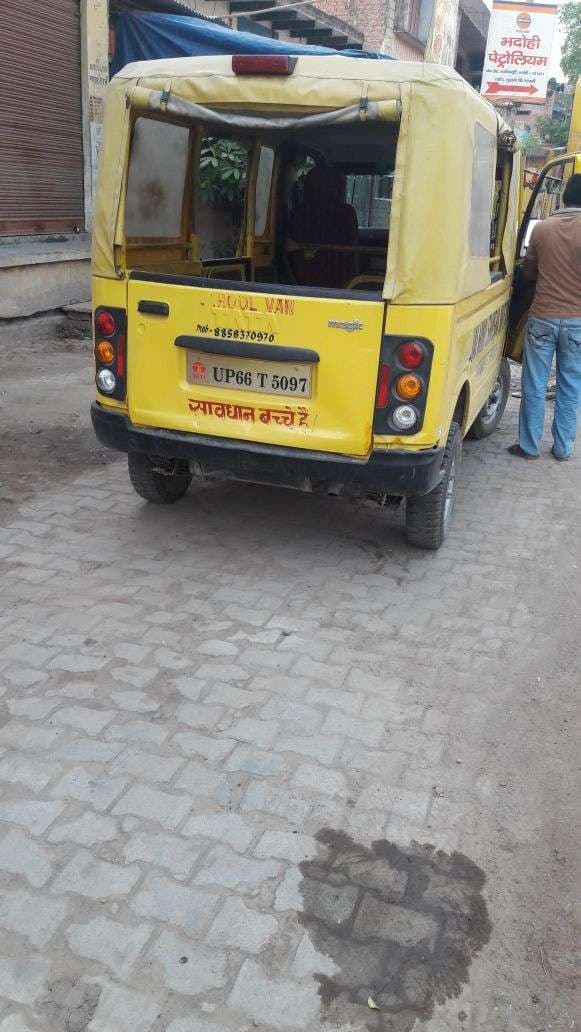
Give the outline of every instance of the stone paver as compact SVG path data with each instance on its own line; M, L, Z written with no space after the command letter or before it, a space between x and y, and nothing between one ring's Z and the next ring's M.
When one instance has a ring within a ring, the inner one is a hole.
M31 893L24 890L17 890L11 893L4 893L0 902L0 928L23 935L34 947L45 947L64 920L69 908L67 901Z
M319 1008L315 985L304 986L288 979L271 977L257 962L246 960L242 966L231 994L228 1000L229 1006L250 1018L256 1023L272 1027L307 1029L311 1027L316 1018Z
M86 810L81 816L69 821L62 821L56 824L48 837L50 842L56 843L69 840L78 844L89 847L103 843L115 837L118 831L116 822L110 818L97 814L90 810Z
M16 510L0 535L0 584L7 616L0 615L0 1032L42 1032L48 987L72 977L92 985L90 1032L232 1032L252 1028L342 1032L343 1025L324 1022L316 975L334 977L335 962L315 948L303 926L305 901L301 864L314 861L324 848L316 836L329 826L364 844L388 837L403 847L413 840L487 859L488 842L478 823L501 789L485 777L489 729L496 705L509 707L506 682L515 651L526 650L540 664L549 631L534 611L538 554L553 558L580 517L581 475L572 463L564 480L558 464L514 464L502 451L507 435L466 447L461 491L451 541L436 555L408 549L394 520L383 511L346 502L217 485L196 488L182 504L162 511L144 506L130 491L123 462L96 470ZM406 908L407 874L386 866L382 874L355 859L362 903L349 886L320 889L310 913L339 929L354 921L353 942L373 932L389 943L382 894L396 941L418 952L433 947L434 923ZM505 841L500 868L537 835L534 815L507 803L499 822ZM472 1018L472 1032L499 1032L507 1010L499 1004ZM515 1003L514 1028L524 1032L550 1024L549 1012L530 1017L524 1003ZM425 894L435 907L454 905L433 880ZM425 1030L451 1029L436 1014Z
M169 869L174 876L179 879L185 879L191 873L195 863L205 848L203 843L191 843L179 837L159 832L153 833L138 830L128 839L123 850L125 858L128 862L139 861Z
M119 801L112 811L115 814L131 814L143 817L160 823L163 827L172 830L181 822L190 809L190 800L184 795L175 796L158 790L142 784L135 784Z
M136 865L124 866L97 859L87 850L80 850L57 877L53 887L53 892L70 892L96 899L126 895L139 879L140 871Z
M251 953L257 953L273 942L279 925L275 918L267 914L263 914L251 909L240 899L234 897L226 900L223 907L210 928L206 937L208 942L215 946L236 948Z
M127 781L123 778L97 774L78 766L65 775L52 789L50 794L56 798L69 797L85 802L89 802L95 810L106 810L122 793L127 785Z
M222 988L227 982L227 955L224 950L192 944L191 940L169 931L164 931L155 945L151 948L150 955L152 961L157 962L162 972L162 980L167 987L185 996L197 996L208 991Z
M91 1032L127 1032L149 1032L160 1011L160 1004L149 994L121 988L116 985L111 984L105 986L99 998L95 1014L89 1026Z
M0 955L0 985L2 989L2 995L9 1000L20 1003L32 1005L44 987L50 970L50 963L40 955L28 953L26 958Z
M95 960L108 967L118 976L127 977L135 961L152 934L153 926L144 923L138 926L130 926L109 919L102 914L84 924L70 924L66 933L66 939L71 950L82 957Z
M193 936L198 935L209 923L219 901L217 896L177 884L167 877L151 875L130 902L130 907L136 915L153 919L176 926Z
M0 840L0 870L16 874L22 874L31 885L38 888L44 885L52 875L53 867L50 856L45 847L27 837L25 833L20 830L12 829Z

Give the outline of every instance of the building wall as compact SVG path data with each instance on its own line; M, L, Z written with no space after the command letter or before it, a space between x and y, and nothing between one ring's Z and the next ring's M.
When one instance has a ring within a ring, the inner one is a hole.
M400 60L413 61L424 61L425 44L429 31L433 7L435 0L350 0L317 0L317 5L321 10L347 21L364 34L364 49L380 51ZM458 36L458 48L461 53L466 49L471 54L477 49L482 51L483 56L486 41L485 34L480 35L474 25L469 26L468 39L464 39L463 25L467 19L461 19ZM460 64L458 70L473 84L478 85L478 71L474 72L467 57ZM487 14L485 5L477 0L470 0L470 6L483 11ZM459 0L459 9L463 8L463 1ZM421 38L413 39L416 34Z
M390 28L393 24L396 0L316 0L316 6L323 12L334 16L348 23L364 34L364 49L385 52L386 43L390 36Z
M231 17L228 0L214 0L210 3L205 3L200 4L199 0L181 0L181 3L190 8L195 15L199 12L205 15L214 18L223 20L229 25ZM270 5L265 3L265 7Z
M410 61L422 61L424 52L422 46L418 43L417 45L413 45L396 33L392 32L392 41L387 50L392 56L399 60Z

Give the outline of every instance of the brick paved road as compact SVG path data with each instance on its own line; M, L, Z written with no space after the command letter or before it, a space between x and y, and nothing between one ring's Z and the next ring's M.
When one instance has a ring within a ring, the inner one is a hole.
M574 885L574 749L572 713L579 596L581 463L559 466L550 459L521 465L504 454L514 413L504 434L466 447L462 489L453 537L437 555L409 550L394 518L372 507L241 486L198 487L177 507L161 510L141 504L128 485L122 461L22 507L0 532L3 607L0 617L0 1032L64 1032L221 1032L237 1029L363 1029L374 1014L361 1008L325 1023L313 973L333 974L331 959L316 953L298 915L303 905L299 863L321 853L315 837L323 827L344 830L360 845L384 838L404 847L414 839L451 852L458 847L488 876L484 892L492 924L491 942L475 959L462 995L437 1007L427 1029L573 1029L575 1020Z

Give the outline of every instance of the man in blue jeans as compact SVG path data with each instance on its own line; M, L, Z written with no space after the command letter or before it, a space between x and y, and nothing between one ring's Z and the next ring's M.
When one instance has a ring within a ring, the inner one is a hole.
M526 459L538 459L544 427L546 390L555 353L557 374L554 414L552 455L559 461L571 459L576 434L578 411L581 404L581 174L574 174L568 182L563 195L564 207L533 228L523 268L524 279L536 281L535 293L527 325L522 368L522 392L519 419L519 442L509 447L511 454Z

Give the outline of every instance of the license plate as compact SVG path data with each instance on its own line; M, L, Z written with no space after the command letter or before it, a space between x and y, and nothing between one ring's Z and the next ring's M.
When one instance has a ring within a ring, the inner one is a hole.
M308 365L297 365L227 356L212 355L199 351L188 351L188 381L193 384L226 389L231 389L277 395L286 395L310 399L312 391L312 368Z

